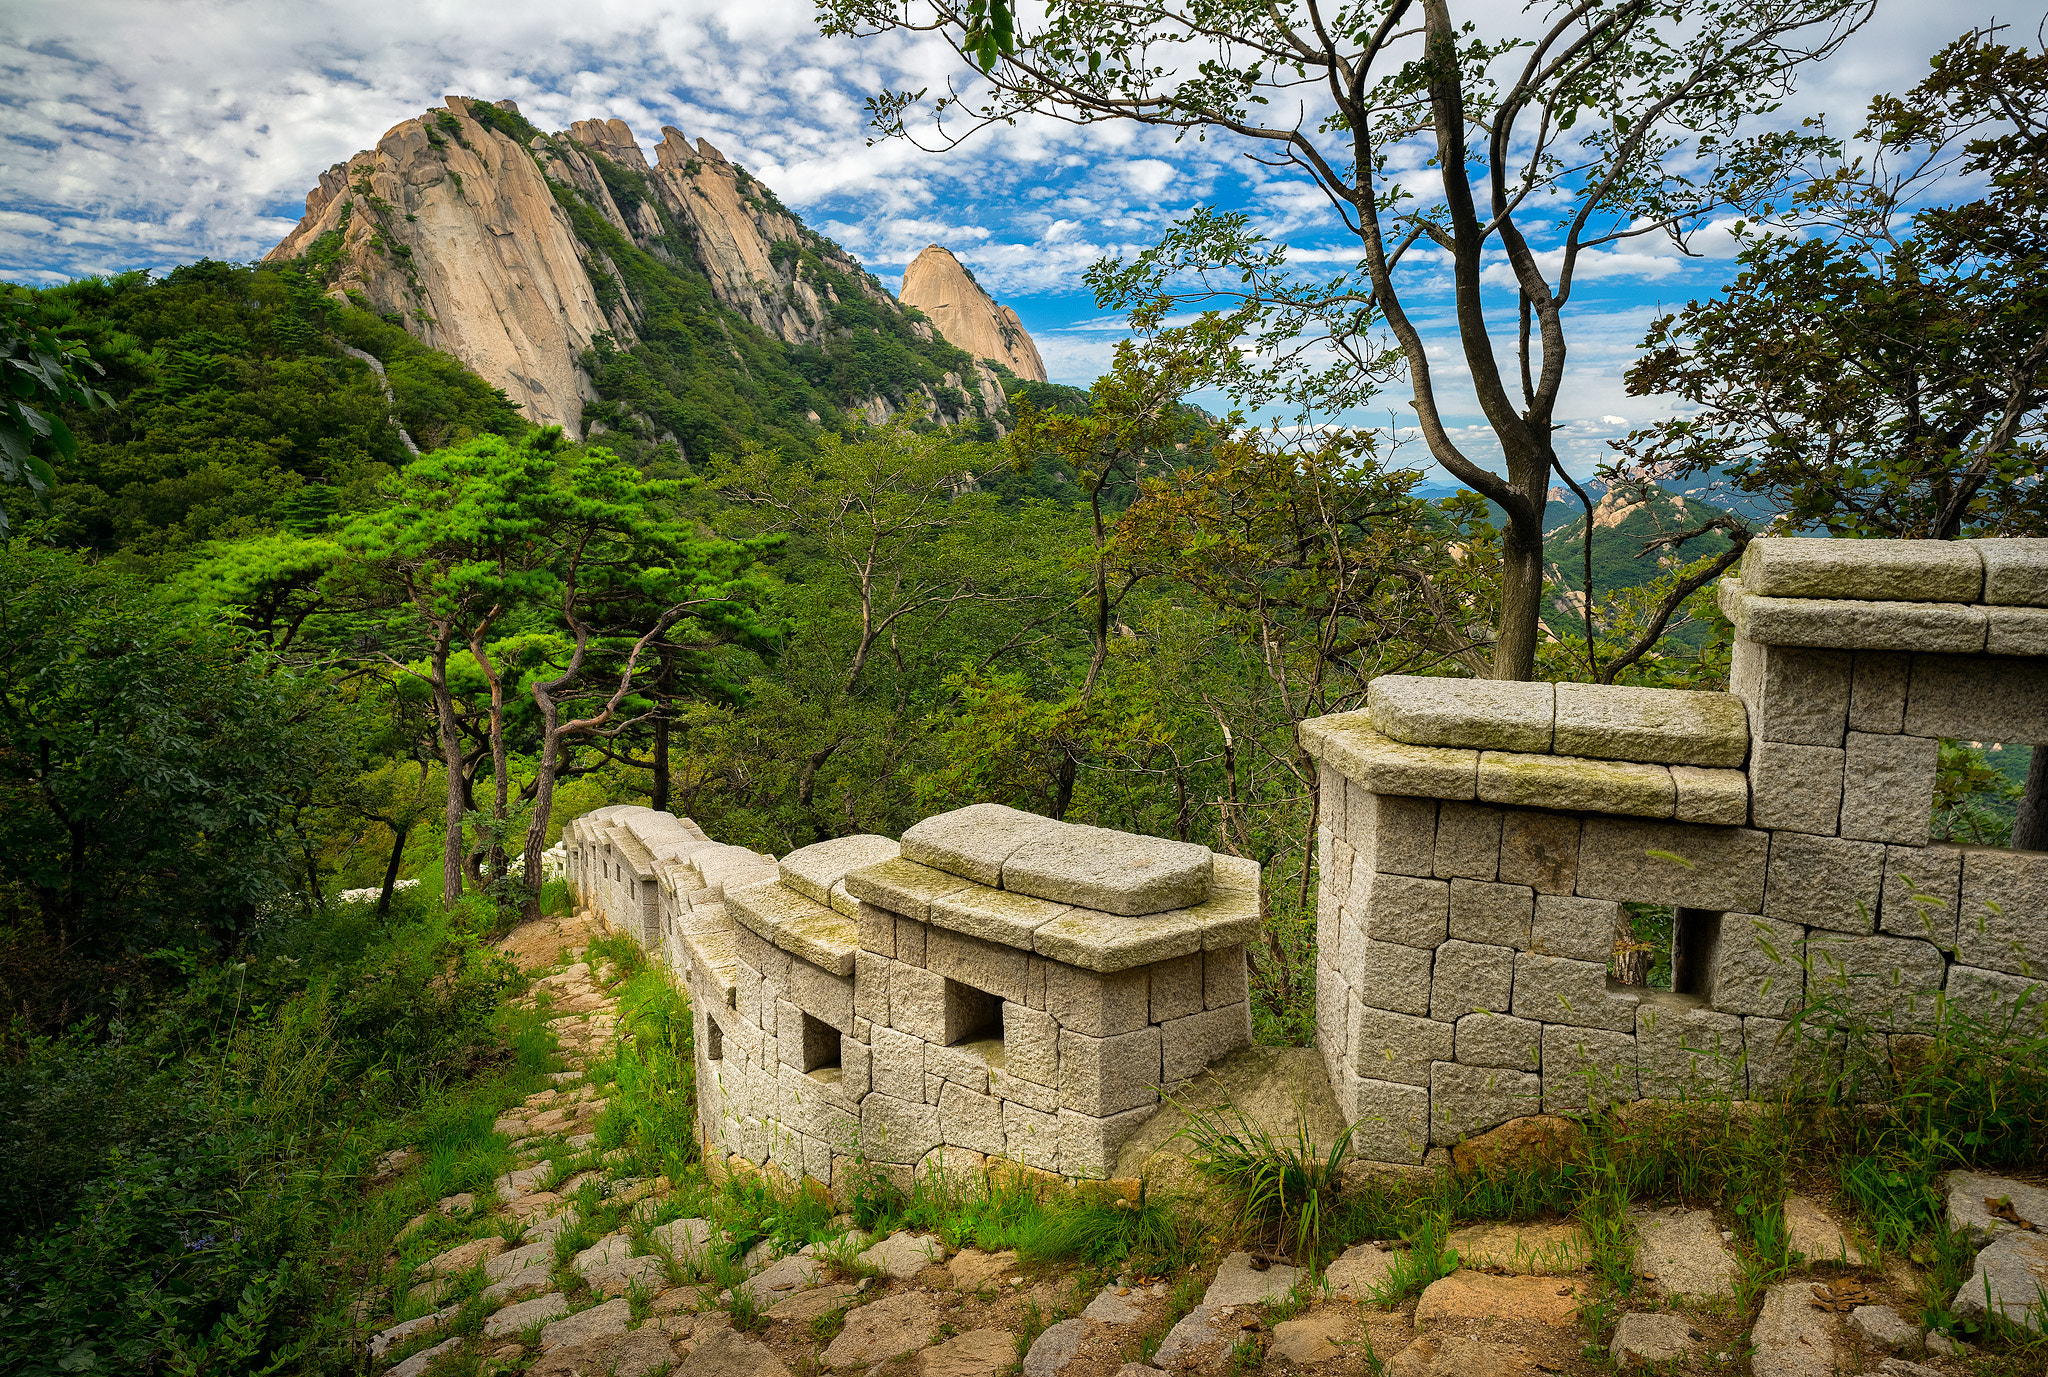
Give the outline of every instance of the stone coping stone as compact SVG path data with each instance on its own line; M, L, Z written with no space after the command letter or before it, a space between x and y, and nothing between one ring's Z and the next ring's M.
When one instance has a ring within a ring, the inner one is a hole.
M1066 915L1036 930L1033 950L1050 959L1102 973L1113 973L1201 951L1203 946L1203 923L1189 911L1181 910L1137 916L1129 916L1072 908Z
M1076 824L1059 823L1028 836L1002 863L1001 886L1004 890L1082 908L1131 917L1161 913L1202 902L1209 896L1213 875L1212 853L1206 846Z
M2048 608L2048 538L1983 538L1967 542L1980 556L1985 569L1984 603L1991 605Z
M981 885L972 885L932 901L928 921L933 925L990 941L1031 951L1035 933L1049 923L1074 912L1072 906Z
M1564 756L1483 751L1477 768L1477 790L1480 801L1515 806L1657 818L1673 818L1676 808L1676 788L1669 769L1662 765Z
M858 942L856 923L827 906L784 887L778 878L727 892L724 902L729 915L772 945L836 975L851 976Z
M1762 537L1751 540L1740 563L1740 577L1744 587L1757 596L1814 599L1968 604L1980 601L1985 585L1985 564L1972 542L1894 539L1841 539L1806 537Z
M1371 793L1465 801L1475 799L1478 749L1419 746L1397 741L1372 728L1368 713L1360 711L1309 719L1300 725L1299 736L1305 750L1318 761L1330 765L1354 783Z
M1735 626L1738 636L1758 644L1827 649L1908 651L1920 653L1976 654L1985 651L1989 622L1984 608L1970 603L1894 602L1761 597L1748 591L1738 579L1724 578L1716 589L1720 608Z
M904 832L901 844L903 858L991 887L1000 887L1003 864L1024 842L1058 825L1054 820L998 804L983 803L926 818Z
M1372 727L1382 735L1405 744L1546 753L1551 750L1555 707L1553 686L1548 683L1394 675L1382 675L1368 683L1367 715Z
M1560 682L1555 685L1556 715L1551 753L1559 756L1709 767L1740 767L1746 761L1750 738L1746 707L1740 698L1730 693Z
M847 873L844 882L848 894L853 898L921 922L929 922L932 901L970 888L976 883L904 856L892 861L882 861Z
M895 858L899 853L899 845L885 837L869 834L859 834L822 841L788 853L779 864L779 875L784 886L822 905L832 906L831 891L849 871L880 861Z

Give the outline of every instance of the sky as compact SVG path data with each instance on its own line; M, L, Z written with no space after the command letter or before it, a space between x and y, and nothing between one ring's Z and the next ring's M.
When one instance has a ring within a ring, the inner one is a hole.
M500 0L487 5L433 0L12 0L0 5L0 279L33 284L210 258L255 259L290 231L318 174L450 93L512 99L543 129L590 117L622 117L649 148L669 123L745 164L811 225L849 248L891 287L926 243L949 246L1030 328L1055 380L1085 386L1105 369L1124 324L1097 309L1080 276L1099 257L1135 254L1194 204L1241 208L1312 262L1343 257L1343 231L1307 181L1257 165L1229 138L1177 143L1153 130L1027 121L986 132L947 154L874 139L862 104L875 90L935 88L969 73L935 37L821 38L809 0ZM1657 310L1711 293L1729 272L1729 239L1708 233L1700 260L1653 248L1610 255L1582 287L1575 310L1560 444L1574 472L1587 473L1613 438L1667 409L1662 399L1628 398L1620 378ZM2011 42L2031 41L2042 13L1963 0L1880 0L1876 19L1827 62L1809 69L1779 119L1824 113L1835 131L1852 133L1871 94L1910 88L1935 50L1976 23L2011 21ZM1453 0L1453 11L1489 32L1523 32L1531 23L1518 2ZM1446 293L1422 293L1423 325L1453 371ZM1477 434L1476 414L1451 417Z

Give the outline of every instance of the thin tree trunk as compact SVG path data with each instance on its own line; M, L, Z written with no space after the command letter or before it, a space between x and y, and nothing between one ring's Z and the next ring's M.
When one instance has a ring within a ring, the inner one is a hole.
M654 751L651 807L658 812L669 812L671 787L669 761L669 725L665 702L654 722Z
M464 860L463 829L465 796L463 755L452 695L447 679L447 647L445 641L436 646L432 667L431 685L435 701L446 779L445 827L443 865L443 908L453 909L463 894Z
M2014 850L2048 851L2048 745L2033 746L2023 798L2020 803L2010 844Z
M396 880L402 862L404 850L411 828L399 828L393 824L392 829L394 840L383 881L376 912L380 919L388 917Z

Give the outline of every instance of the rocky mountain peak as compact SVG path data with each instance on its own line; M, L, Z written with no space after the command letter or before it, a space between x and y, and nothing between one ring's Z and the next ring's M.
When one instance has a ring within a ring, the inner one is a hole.
M1049 381L1040 353L1014 310L1000 305L979 286L968 269L948 249L934 243L921 252L906 270L898 300L922 312L949 341L979 358L1001 363L1020 378L1037 382Z

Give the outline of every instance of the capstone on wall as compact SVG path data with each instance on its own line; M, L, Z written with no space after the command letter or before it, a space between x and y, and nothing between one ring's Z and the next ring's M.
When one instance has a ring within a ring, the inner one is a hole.
M1062 823L996 805L978 805L921 821L898 843L876 835L837 838L773 859L710 841L693 823L641 808L600 809L565 828L566 869L579 900L665 955L687 984L694 1008L700 1133L709 1151L839 1187L856 1155L904 1180L937 1164L963 1168L994 1157L1071 1177L1107 1177L1124 1141L1170 1092L1215 1059L1251 1042L1245 947L1261 922L1258 866L1198 846Z
M2038 1029L2048 996L2048 854L1929 843L1938 740L2048 741L2048 540L1913 541L1755 540L1719 597L1737 632L1730 693L1386 676L1370 684L1366 710L1305 722L1301 738L1320 764L1318 1039L1336 1096L1365 1157L1404 1164L1519 1115L1686 1094L1770 1098L1807 1077L1877 1078L1948 1010L1994 1028L2018 1019ZM1673 906L1672 991L1621 986L1607 972L1624 901ZM1804 1003L1816 1010L1799 1036L1788 1019Z

